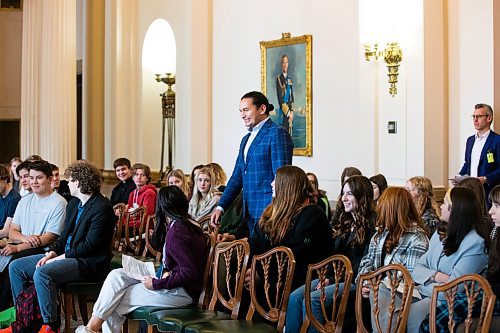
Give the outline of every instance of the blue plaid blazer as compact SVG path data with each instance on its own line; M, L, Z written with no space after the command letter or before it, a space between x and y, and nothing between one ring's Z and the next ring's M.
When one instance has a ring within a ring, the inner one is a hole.
M293 144L289 133L281 126L268 119L258 133L248 150L246 161L244 159L243 154L246 143L250 136L250 133L243 137L240 146L238 155L232 175L227 185L219 202L219 206L226 211L238 194L243 188L243 214L248 213L249 217L254 220L258 220L262 214L263 210L269 205L272 199L272 189L271 184L275 177L276 171L279 167L292 164Z

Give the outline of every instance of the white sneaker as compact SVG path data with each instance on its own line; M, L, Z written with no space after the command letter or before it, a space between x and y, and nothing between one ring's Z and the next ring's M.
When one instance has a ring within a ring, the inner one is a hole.
M80 326L76 328L75 333L98 333L83 325L80 325Z

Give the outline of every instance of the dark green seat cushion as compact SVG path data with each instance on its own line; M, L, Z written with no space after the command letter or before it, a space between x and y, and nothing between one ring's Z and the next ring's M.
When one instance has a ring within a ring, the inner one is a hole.
M236 333L245 332L258 333L277 332L276 327L262 322L254 322L238 320L221 320L217 321L209 321L191 325L186 327L184 331L186 333L206 333L227 332Z
M156 319L152 319L151 324L155 325L156 324L159 331L166 332L183 332L183 328L190 325L212 320L226 320L231 318L229 314L214 311L202 310L196 307L197 308L183 309L173 309L160 311L153 313L151 317L156 317Z
M136 309L127 315L127 318L131 320L143 320L148 321L149 318L151 314L158 311L167 309L166 307L152 306L143 306Z

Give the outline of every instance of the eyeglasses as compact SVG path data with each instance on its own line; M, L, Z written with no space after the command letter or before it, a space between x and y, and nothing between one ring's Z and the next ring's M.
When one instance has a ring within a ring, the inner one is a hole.
M471 117L473 120L477 120L483 117L487 117L487 115L485 114L481 114L483 115L471 115Z

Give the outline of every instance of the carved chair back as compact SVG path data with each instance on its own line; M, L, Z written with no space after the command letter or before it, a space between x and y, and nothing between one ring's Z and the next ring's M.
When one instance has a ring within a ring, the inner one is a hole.
M399 264L393 264L384 266L373 272L360 275L357 286L356 297L356 315L358 332L367 333L368 331L365 327L363 322L362 305L363 300L362 291L363 285L370 288L371 307L373 322L378 332L391 332L404 333L406 330L406 326L412 299L414 284L410 274L406 268ZM386 320L380 320L382 314ZM386 322L386 327L381 326Z
M215 310L218 303L230 311L232 319L237 319L240 306L245 274L247 268L250 249L248 243L243 240L237 240L227 243L221 243L216 246L215 252L213 272L213 288L212 297L209 306L209 310Z
M477 333L487 333L490 328L490 324L495 303L496 297L486 279L477 274L469 274L443 284L434 287L430 305L430 317L429 321L431 333L436 333L436 311L439 298L444 299L448 312L448 327L451 332L456 332L455 328L459 324L454 321L455 302L466 302L467 306L466 313L466 319L463 325L462 330L466 333L476 332ZM479 318L472 319L474 309L480 309L480 313Z
M291 289L295 266L295 260L292 251L285 246L276 247L265 253L260 255L255 255L252 260L250 289L251 299L251 304L247 314L246 320L251 321L256 310L265 320L276 323L278 331L282 333L284 325L289 296Z
M349 259L342 255L334 255L314 265L309 265L305 285L305 294L306 318L300 331L305 333L311 323L320 333L341 333L353 274L352 267ZM321 322L313 315L312 306L311 292L315 290L316 286L311 286L312 281L318 278L318 286L317 290L321 293L319 300L323 318ZM326 299L332 300L332 305L327 305ZM329 292L325 291L328 285Z

